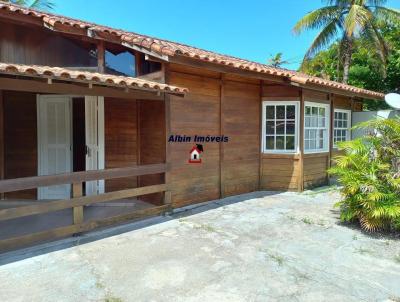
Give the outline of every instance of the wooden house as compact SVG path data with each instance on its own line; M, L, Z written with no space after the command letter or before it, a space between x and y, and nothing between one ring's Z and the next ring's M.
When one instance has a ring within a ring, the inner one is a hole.
M12 201L16 206L0 208L0 251L56 237L62 237L119 222L162 213L169 209L258 190L297 191L328 183L327 169L330 165L336 142L349 139L352 112L362 110L362 99L384 99L382 94L283 69L277 68L168 41L0 2L0 183L1 203L7 204ZM16 220L20 226L31 215L43 215L69 209L72 213L70 224L29 232L29 227L23 232L11 237L1 234L1 228ZM140 210L115 216L89 219L85 212L91 205L134 197L150 205ZM189 163L189 153L197 143L192 140L181 142L169 142L170 135L204 138L201 164Z

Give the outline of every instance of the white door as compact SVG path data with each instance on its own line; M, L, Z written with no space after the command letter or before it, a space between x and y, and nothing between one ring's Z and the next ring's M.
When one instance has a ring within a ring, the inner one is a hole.
M86 158L86 171L93 170L104 169L104 100L102 97L90 96L85 96L85 112ZM86 182L86 195L93 195L101 193L104 193L104 183L103 179L98 181L92 181Z
M70 172L72 171L71 118L71 99L65 96L47 95L39 95L37 103L38 113L38 161L39 175L51 175ZM65 199L70 198L71 190L70 184L61 185L39 188L38 195L38 199Z

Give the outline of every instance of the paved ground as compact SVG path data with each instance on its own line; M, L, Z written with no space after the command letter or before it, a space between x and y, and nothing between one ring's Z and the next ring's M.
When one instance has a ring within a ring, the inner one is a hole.
M34 250L29 250L29 254L14 253L0 259L0 301L150 301L329 301L400 301L400 240L370 237L354 229L338 224L337 212L332 210L332 205L338 197L335 193L303 194L288 193L274 194L260 192L222 200L184 212L176 213L173 217L159 218L106 231L85 235L77 246L66 247L77 242L73 240L66 240Z

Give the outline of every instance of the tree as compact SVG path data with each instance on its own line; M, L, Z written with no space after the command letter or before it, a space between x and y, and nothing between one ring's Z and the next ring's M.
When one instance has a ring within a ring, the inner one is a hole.
M385 65L382 64L380 57L375 51L371 51L370 45L362 38L355 40L352 55L352 64L349 71L349 78L348 83L361 88L377 91L384 93L396 92L400 93L400 23L387 27L380 27L379 30L389 47L389 50ZM341 79L343 72L338 63L340 40L333 43L330 47L317 53L313 58L306 61L302 67L302 71L311 75L337 81ZM389 109L385 102L380 101L366 100L363 107L368 110Z
M290 62L286 60L283 60L283 54L280 52L275 55L276 56L271 56L269 60L268 58L268 65L270 65L274 67L282 67L282 65L287 64Z
M321 29L321 30L307 51L303 60L303 65L317 53L328 46L339 38L338 51L338 58L343 70L342 77L342 82L347 84L349 77L349 73L355 41L359 38L363 38L379 55L384 64L388 53L388 47L379 29L379 26L389 26L400 19L400 11L385 7L387 0L323 0L326 4L326 6L311 12L302 18L294 27L294 33L299 34L305 30L310 30Z
M3 1L19 5L24 6L30 8L48 10L52 10L55 6L54 2L51 0L3 0Z

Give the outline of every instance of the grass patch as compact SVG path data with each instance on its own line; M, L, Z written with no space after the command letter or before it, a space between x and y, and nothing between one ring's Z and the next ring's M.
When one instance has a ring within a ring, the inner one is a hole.
M202 225L198 225L194 226L194 229L201 230L208 232L217 232L217 230L213 227L209 225L205 224L200 224Z
M355 252L360 254L363 255L368 254L372 254L372 251L368 249L362 247L358 247L360 248L355 249Z
M120 298L116 297L106 297L104 301L105 302L122 302L124 301Z
M304 218L302 218L301 221L306 224L311 225L313 224L313 222L310 218L306 217Z
M286 259L282 256L277 254L269 254L269 257L273 260L280 266L282 266L284 264L285 260Z
M331 186L327 186L310 190L304 192L301 194L309 196L313 196L317 195L321 193L326 193L331 192L337 190L338 190L339 187L337 185L333 185Z

